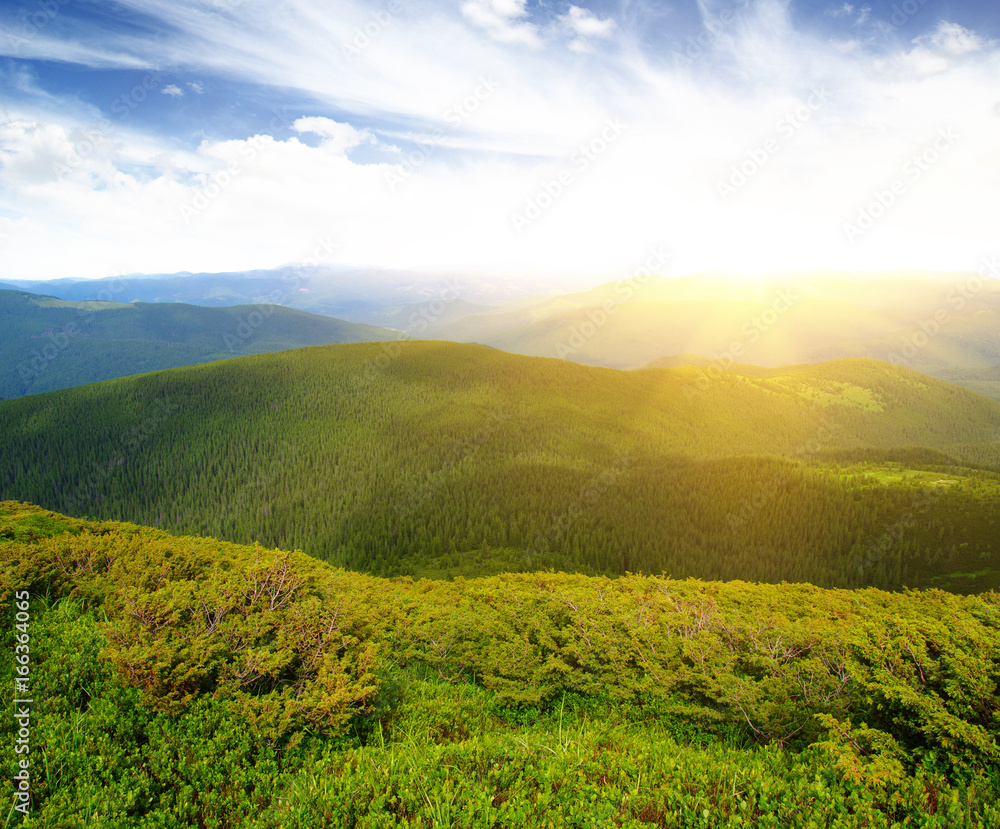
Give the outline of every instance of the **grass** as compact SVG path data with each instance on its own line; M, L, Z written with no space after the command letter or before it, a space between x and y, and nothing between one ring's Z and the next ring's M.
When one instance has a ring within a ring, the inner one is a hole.
M941 586L947 587L952 581L960 579L976 579L993 574L998 574L998 572L989 568L985 568L974 572L955 572L944 574L930 578L929 581L933 583L940 583Z
M809 387L794 377L780 377L769 378L769 382L776 383L783 389L815 404L825 407L836 405L872 412L882 412L885 408L884 402L871 390L850 383L828 382L820 386Z
M345 794L348 790L359 805L352 826L482 827L503 826L604 827L784 827L890 826L907 815L894 793L852 787L839 777L821 747L811 747L799 752L748 743L734 736L697 734L653 716L644 719L619 708L596 709L594 705L564 696L557 709L531 718L493 705L488 694L466 685L446 683L418 670L399 671L396 680L406 684L405 700L393 714L392 729L378 731L363 745L322 753L322 759L293 777L283 807L299 817L292 826L307 826L319 816L346 813ZM939 798L928 779L928 792L917 785L907 798L957 827L971 807L955 792L954 799ZM911 825L936 825L919 819L910 812Z
M960 475L920 469L905 468L892 464L888 464L883 467L854 467L841 470L840 474L845 477L852 478L860 477L886 486L903 482L916 483L928 486L951 486L962 481L964 477Z
M472 578L487 577L509 572L523 572L530 568L530 563L523 550L512 548L491 548L486 551L480 549L459 551L455 553L432 557L413 564L408 574L415 579L452 579L456 577Z

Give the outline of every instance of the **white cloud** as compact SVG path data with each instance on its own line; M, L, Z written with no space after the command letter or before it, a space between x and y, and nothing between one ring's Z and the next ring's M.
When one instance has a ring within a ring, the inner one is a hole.
M292 128L299 133L311 133L321 136L324 147L338 154L344 155L350 150L364 143L374 143L374 137L370 131L356 129L348 123L340 123L326 117L303 117L294 121Z
M8 122L0 126L0 181L8 188L27 188L53 180L57 177L56 164L65 164L73 150L73 143L63 126L51 123L36 123L21 119Z
M985 39L972 30L967 29L956 23L941 21L933 34L916 39L914 42L923 46L930 46L953 57L958 57L973 52L981 51L989 45L989 41Z
M527 0L467 0L461 7L462 14L470 23L483 29L495 40L502 43L517 43L534 48L541 47L541 42L536 25L522 19L528 16L525 6Z
M830 39L830 44L836 51L842 54L847 54L856 52L860 49L862 45L860 41L856 39L852 39L844 41L835 39Z
M575 34L584 37L596 37L605 38L610 37L616 25L613 18L599 18L590 11L577 6L571 5L567 14L559 16L559 20L564 26Z
M194 93L199 95L203 94L204 90L204 86L202 82L189 82L187 85Z
M901 71L919 77L924 77L944 72L982 52L994 44L975 32L955 23L940 21L936 30L929 34L916 38L912 41L913 49L897 56L895 64Z
M557 18L561 28L571 34L574 38L569 45L570 49L577 52L589 52L592 48L590 38L610 38L616 26L615 20L611 18L599 18L588 10L571 4L567 13Z
M184 93L182 89L176 85L170 84L161 88L160 93L173 97L183 97Z

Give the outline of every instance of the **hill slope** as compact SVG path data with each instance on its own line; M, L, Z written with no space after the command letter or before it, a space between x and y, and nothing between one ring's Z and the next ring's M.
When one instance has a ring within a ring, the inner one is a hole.
M690 353L711 360L728 360L772 367L851 357L864 357L893 362L1000 398L1000 382L975 377L1000 361L1000 279L973 273L901 273L853 275L833 273L776 275L772 280L756 283L715 275L670 279L653 277L603 285L594 290L485 309L463 318L442 320L429 331L437 338L486 344L526 355L560 357L588 364L632 369L673 354Z
M824 591L808 585L723 584L634 576L614 580L548 573L441 582L379 579L337 570L295 553L178 537L135 525L78 521L25 505L0 502L0 598L6 611L0 667L6 677L30 675L30 719L2 718L0 739L30 746L18 755L30 772L30 819L10 811L8 824L31 826L99 825L108 829L163 827L465 826L681 826L701 829L918 826L989 827L999 825L1000 609L996 592L965 598L941 592ZM22 802L11 774L0 780L0 796L15 807Z
M64 300L25 292L0 290L0 398L10 398L167 368L213 361L243 354L261 353L311 345L395 339L398 334L388 330L319 316L274 305L247 305L224 308L209 308L173 303L154 304Z
M298 548L338 564L378 572L492 572L553 566L585 572L667 572L673 575L898 587L965 573L955 589L983 589L1000 575L996 474L959 467L997 466L1000 405L969 391L875 361L847 360L755 377L683 368L622 372L447 343L409 342L322 347L225 361L4 402L0 408L0 496L31 501L72 514L129 520L232 540Z

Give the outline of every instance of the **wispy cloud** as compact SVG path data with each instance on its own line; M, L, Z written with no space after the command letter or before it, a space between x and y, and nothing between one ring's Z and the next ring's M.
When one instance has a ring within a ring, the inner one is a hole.
M27 76L13 86L0 139L0 230L7 238L0 261L9 277L259 267L294 261L318 235L334 233L344 262L577 272L584 278L628 272L634 257L653 243L670 244L677 271L713 267L960 267L991 245L999 216L992 196L1000 185L1000 119L996 115L1000 51L990 38L970 26L930 17L907 21L906 34L865 5L841 4L807 22L783 0L700 0L695 16L660 7L655 26L636 5L596 9L565 2L539 8L518 0L425 1L418 6L375 0L251 0L222 4L205 0L122 0L137 25L111 30L97 18L72 19L70 6L34 37L0 42L18 68L53 59L122 74L124 95L149 71L161 72L160 94L115 112L107 95L89 104ZM862 244L845 247L841 227L942 126L952 126L963 138ZM510 218L568 169L575 174L556 203L522 235L512 234ZM734 197L722 204L715 185L774 136L783 140ZM611 117L626 125L621 137L584 170L574 164ZM785 139L780 131L819 87L828 99ZM253 127L220 129L218 111L263 112ZM387 187L387 171L406 169L406 186ZM83 140L94 146L77 163L63 163ZM200 198L227 169L228 183L209 199ZM114 127L87 139L104 118ZM0 22L16 33L17 20L0 14ZM478 94L486 77L495 92Z
M579 6L571 5L566 14L561 15L557 18L562 27L572 35L569 47L572 51L589 52L592 48L591 38L606 39L611 37L616 26L614 19L610 18L600 18L592 12Z
M853 22L855 26L860 26L868 22L871 16L872 9L870 5L865 5L858 7L850 3L845 3L838 7L828 8L825 12L826 15L834 18L845 18Z
M927 48L940 51L955 57L981 51L991 45L990 41L956 23L941 20L936 30L930 34L915 38L914 43Z
M375 139L371 132L364 130L359 130L346 123L339 123L331 119L323 117L304 117L296 120L293 124L293 129L299 133L310 133L323 137L323 146L339 154L344 154L366 142L374 143Z
M466 0L461 7L463 16L472 24L484 30L494 39L502 43L517 43L533 48L539 48L542 42L536 25L527 21L526 0Z

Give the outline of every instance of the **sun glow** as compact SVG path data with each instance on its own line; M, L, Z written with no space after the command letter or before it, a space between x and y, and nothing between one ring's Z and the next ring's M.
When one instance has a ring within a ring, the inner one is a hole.
M1000 168L995 85L1000 55L995 41L954 21L909 20L924 33L903 40L868 16L850 21L850 30L870 33L864 43L830 36L833 17L809 21L775 0L750 3L720 28L713 4L702 4L703 18L671 41L671 27L580 9L544 20L524 7L513 17L480 3L438 7L435 21L401 7L377 17L363 5L302 0L242 4L240 14L216 14L208 26L201 2L172 3L168 25L158 2L130 0L124 4L165 33L157 39L64 8L45 30L20 41L8 74L7 116L0 128L0 256L8 278L249 269L302 261L321 239L333 239L336 262L396 268L455 269L493 274L572 274L580 286L631 275L658 248L672 251L663 273L674 275L720 268L751 280L780 269L972 268L994 245ZM70 66L115 74L87 95L79 83L61 86L38 69L55 56Z

